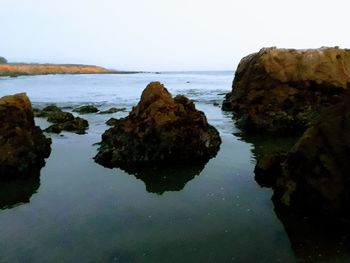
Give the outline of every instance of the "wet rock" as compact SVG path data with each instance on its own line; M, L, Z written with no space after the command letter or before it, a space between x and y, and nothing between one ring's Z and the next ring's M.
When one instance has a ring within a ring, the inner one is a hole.
M34 109L34 113L36 117L46 117L48 122L55 123L44 130L44 131L50 133L55 133L59 134L63 131L73 132L77 134L85 134L87 129L89 125L87 120L83 119L79 117L75 117L72 113L63 111L55 105L51 105L46 107L42 110Z
M36 108L33 108L33 112L35 117L47 117L51 114L53 113L62 112L62 110L56 106L54 105L50 105L41 110Z
M24 93L11 96L5 96L0 99L0 176L1 180L10 178L23 177L27 176L33 171L45 165L45 159L50 155L51 149L50 150L51 139L46 138L39 127L35 126L31 103L26 95Z
M62 123L66 122L73 121L75 117L70 113L68 112L58 111L54 111L47 115L47 121L53 123Z
M349 177L350 165L350 93L345 91L342 102L323 111L319 118L312 127L308 128L302 136L290 151L279 159L274 159L267 165L263 165L265 159L259 160L256 170L256 176L263 178L265 174L277 174L277 178L273 184L274 194L274 198L275 204L294 208L309 212L320 212L328 214L343 214L349 217L350 205L350 179Z
M96 113L99 111L95 106L91 105L83 105L85 106L81 106L77 108L73 109L73 112L76 112L81 114Z
M260 186L267 187L272 187L276 185L277 178L280 176L282 169L281 164L286 158L286 153L270 153L265 155L258 159L258 161L254 170L255 175L255 179L258 183Z
M111 119L107 120L106 124L109 126L114 126L118 123L118 119L114 118L109 118Z
M104 111L100 111L99 114L110 114L122 111L124 111L127 109L125 108L117 108L113 107L109 109Z
M304 131L319 114L320 110L328 106L336 104L340 101L343 91L350 87L350 50L335 48L326 48L302 50L270 48L265 48L242 59L238 66L233 83L232 93L228 94L222 106L223 110L233 110L239 127L250 132L300 133Z
M52 125L45 129L44 131L50 133L56 133L58 134L62 132L62 131L66 131L73 132L77 134L85 134L87 129L89 126L88 121L79 117L76 117L68 121L59 122Z
M199 162L206 161L215 156L220 146L221 140L217 131L213 126L209 125L203 112L196 110L194 103L184 96L176 96L174 99L164 86L158 82L154 82L149 84L143 92L140 101L137 106L133 108L129 115L125 118L117 120L114 127L106 131L102 136L102 142L98 153L95 157L95 161L107 167L121 167L132 166L135 164L147 164L151 163L162 164L169 163L171 164L192 161L190 162Z

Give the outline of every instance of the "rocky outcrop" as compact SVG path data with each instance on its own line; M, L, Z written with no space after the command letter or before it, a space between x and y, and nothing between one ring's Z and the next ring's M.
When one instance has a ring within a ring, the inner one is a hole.
M45 137L39 127L35 126L31 104L28 98L25 94L18 94L11 96L5 96L0 99L0 171L0 179L4 179L27 176L34 170L40 169L45 163L44 159L50 155L50 148L51 140Z
M309 126L311 121L317 117L321 109L334 104L338 102L344 90L350 88L350 50L335 48L327 48L300 50L289 49L265 48L242 59L238 65L233 83L232 93L228 94L223 104L223 110L233 110L236 114L238 126L246 131L265 132L302 132Z
M166 163L171 164L185 162L205 162L215 155L219 149L221 141L218 131L212 126L208 124L207 120L203 112L196 110L194 103L190 100L183 96L176 96L174 99L164 86L158 82L154 82L149 84L143 92L140 101L137 106L133 108L129 115L125 118L117 120L114 127L106 131L102 136L101 146L98 153L95 157L96 162L108 167L123 167L132 166L136 164L162 164Z
M84 105L74 109L73 112L76 112L80 114L97 113L99 111L98 108L92 105Z
M256 175L260 183L272 186L274 190L274 200L278 204L299 209L310 212L314 211L332 214L341 214L350 215L350 177L349 177L350 165L350 91L344 93L342 102L325 110L317 121L312 127L308 128L293 148L287 154L275 154L263 157L257 164L255 171Z
M72 113L63 111L55 105L46 106L43 110L35 109L33 114L37 117L46 117L48 122L55 123L44 130L44 131L50 133L61 133L62 131L66 131L73 132L77 134L85 134L87 129L89 126L88 121L79 117L75 117Z

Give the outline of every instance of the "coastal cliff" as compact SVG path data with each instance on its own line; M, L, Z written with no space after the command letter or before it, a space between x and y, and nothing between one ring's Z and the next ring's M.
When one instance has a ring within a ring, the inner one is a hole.
M101 74L116 73L120 73L117 71L109 70L105 68L97 66L89 65L64 64L22 64L12 63L6 64L0 64L0 76L9 76L32 75L36 75L59 74Z

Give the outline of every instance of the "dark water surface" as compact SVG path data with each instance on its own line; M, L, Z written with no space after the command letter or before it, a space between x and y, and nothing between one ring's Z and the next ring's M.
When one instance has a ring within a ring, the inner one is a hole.
M345 240L332 239L311 231L298 220L287 220L281 215L276 215L271 199L272 190L259 187L254 180L255 157L261 148L269 148L276 145L281 147L290 142L272 140L271 145L259 144L260 139L239 137L231 116L212 103L222 101L224 92L229 92L233 74L229 72L200 73L72 76L51 76L23 77L16 79L0 79L0 96L23 91L28 93L35 106L42 106L48 103L55 103L61 106L81 105L86 102L96 103L102 110L111 106L131 108L138 100L142 90L150 80L161 80L174 95L181 93L195 100L197 108L203 110L211 123L219 130L223 142L219 153L204 166L193 166L163 172L181 179L165 180L166 184L158 180L149 180L145 177L130 175L119 169L108 169L97 164L92 160L98 146L93 146L107 127L104 123L109 117L122 117L128 113L118 113L111 115L90 114L82 116L89 120L90 128L86 136L63 132L63 136L53 135L52 153L41 173L40 179L14 183L10 185L0 184L0 262L299 262L348 262L349 256L344 246ZM36 119L39 125L44 127L48 124L41 119ZM308 241L306 247L295 241ZM293 229L304 229L299 232Z

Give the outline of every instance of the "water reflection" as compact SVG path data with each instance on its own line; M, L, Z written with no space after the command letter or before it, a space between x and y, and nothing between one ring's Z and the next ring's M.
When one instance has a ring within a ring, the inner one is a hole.
M290 212L282 209L276 208L275 211L277 216L282 223L289 238L291 245L296 257L302 262L348 262L348 258L350 255L350 222L345 220L336 219L329 219L324 216L307 217Z
M276 215L283 225L290 242L291 247L299 263L300 262L347 262L350 255L350 222L344 220L327 218L323 215L315 216L305 216L286 209L284 209L275 204L275 211ZM270 135L253 135L240 132L234 135L241 140L251 144L252 160L254 163L265 154L277 152L289 151L296 142L299 137L286 137Z
M122 167L121 169L128 173L128 174L133 175L144 182L146 186L146 190L151 193L156 193L160 195L167 191L179 191L183 189L187 182L191 180L197 175L199 175L204 168L207 163L197 163L193 164L174 164L167 166L136 166Z
M260 157L266 154L274 152L278 152L289 151L296 142L299 137L293 136L280 136L265 134L251 134L242 132L238 132L233 135L239 138L239 139L252 145L251 149L253 158L256 160Z
M29 203L31 197L38 189L40 185L40 170L39 170L18 178L14 179L8 179L4 180L4 179L0 180L0 209L5 209L12 208L24 203Z

